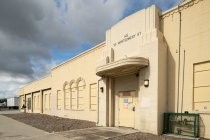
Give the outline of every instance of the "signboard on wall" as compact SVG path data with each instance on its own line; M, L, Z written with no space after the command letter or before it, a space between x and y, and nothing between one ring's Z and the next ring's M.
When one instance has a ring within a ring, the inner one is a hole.
M140 36L141 34L141 32L137 32L137 33L130 35L128 33L124 35L124 37L120 40L114 43L113 46L115 47L120 45L121 44L131 40L135 38Z
M119 22L106 32L106 42L108 49L106 50L113 49L114 53L114 61L115 61L128 57L132 57L137 56L140 54L141 50L141 45L142 47L144 42L145 44L145 39L150 40L152 37L150 33L154 31L154 29L158 27L159 25L159 19L158 21L159 16L157 12L158 10L154 7L156 6L153 6L147 9L143 10L142 10L126 18Z

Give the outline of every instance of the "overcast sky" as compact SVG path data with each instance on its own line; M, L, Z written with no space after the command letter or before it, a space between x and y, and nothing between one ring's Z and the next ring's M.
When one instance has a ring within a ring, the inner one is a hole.
M105 31L121 19L137 11L147 7L153 4L157 4L160 9L164 11L178 4L182 0L0 0L0 98L17 96L18 88L25 84L41 77L49 73L51 68L59 63L72 57L83 51L84 51L105 40Z

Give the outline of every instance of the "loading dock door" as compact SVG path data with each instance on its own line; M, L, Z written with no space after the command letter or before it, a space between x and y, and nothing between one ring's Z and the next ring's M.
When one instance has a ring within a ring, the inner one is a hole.
M120 92L119 95L119 126L130 127L134 128L135 118L135 107L137 98L136 97L136 92L134 91L128 91L124 92Z
M202 63L196 64L194 66L194 99L194 110L197 111L210 111L210 62L206 62Z

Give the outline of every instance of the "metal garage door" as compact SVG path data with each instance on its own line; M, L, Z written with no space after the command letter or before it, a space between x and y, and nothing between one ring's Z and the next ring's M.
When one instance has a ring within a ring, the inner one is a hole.
M199 111L210 111L210 62L204 62L206 63L202 63L196 64L194 66L194 99L194 110Z
M36 113L40 113L41 111L41 105L40 98L41 100L41 95L40 91L38 92L33 93L33 112Z
M31 112L31 94L27 94L26 97L26 112Z
M51 90L44 90L43 93L43 113L49 114L51 107Z

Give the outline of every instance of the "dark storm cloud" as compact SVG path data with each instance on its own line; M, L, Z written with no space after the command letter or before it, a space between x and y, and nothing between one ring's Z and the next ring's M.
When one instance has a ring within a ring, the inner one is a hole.
M2 71L13 74L24 74L30 76L32 76L34 73L32 66L31 58L36 61L35 58L38 61L43 59L45 60L52 61L49 52L52 45L59 44L65 48L69 45L71 46L75 44L76 40L71 40L70 36L70 32L62 27L62 23L58 20L54 19L57 15L52 1L45 2L41 0L2 0L0 3L0 67L0 71Z
M121 18L127 2L119 0L103 2L103 0L93 0L89 1L79 0L16 0L1 0L0 3L0 97L7 95L15 95L19 86L45 75L49 72L52 65L55 65L50 52L54 46L61 51L68 51L72 48L80 47L85 42L89 42L92 46L104 40L104 33L107 28ZM110 9L115 9L115 11L111 11Z
M0 71L1 71L13 74L23 74L27 75L32 76L33 72L32 67L30 60L30 56L39 56L41 59L46 58L50 59L49 55L43 46L45 42L39 41L42 37L42 34L37 23L43 19L44 15L43 8L41 4L35 1L21 0L15 1L11 0L0 1L0 67Z
M38 26L37 28L36 22L43 19L44 14L42 8L36 1L20 0L2 0L4 1L0 1L0 30L1 30L6 33L12 35L16 35L23 38L28 39L36 37L39 33Z
M0 5L0 71L15 74L24 74L30 76L34 76L34 68L33 61L39 66L39 61L51 62L50 50L54 46L59 46L59 49L66 50L73 47L77 47L86 41L94 45L104 40L104 33L108 26L109 26L115 22L121 17L125 6L125 2L121 2L120 5L118 0L116 2L108 1L104 4L103 1L92 1L86 2L82 0L72 1L58 0L54 1L50 0L47 1L43 0L1 0ZM110 11L110 7L116 7L114 12ZM45 67L42 62L41 64L43 67L43 70Z

